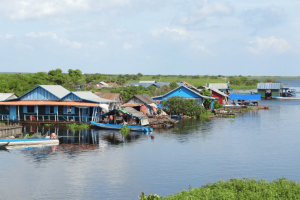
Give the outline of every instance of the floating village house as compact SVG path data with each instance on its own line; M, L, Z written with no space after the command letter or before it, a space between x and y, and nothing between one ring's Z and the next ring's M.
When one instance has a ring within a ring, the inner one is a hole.
M179 86L179 87L169 92L164 95L155 97L152 97L152 99L158 103L160 108L161 106L160 102L169 98L175 97L177 96L181 97L185 99L199 99L203 104L203 102L205 99L209 99L212 100L212 105L213 105L213 101L217 99L217 98L205 96L202 95L198 92L190 88L183 86ZM213 106L211 107L213 108Z
M111 93L99 92L95 92L93 93L101 98L117 102L114 105L115 106L119 105L120 108L121 106L124 102L121 94L119 93ZM109 110L112 110L113 109L113 104L111 104L109 108Z
M87 122L100 116L100 109L99 105L112 103L116 102L101 98L91 92L83 91L71 92L59 85L39 85L18 98L10 99L0 102L0 120L36 121L47 121L56 122L60 121L75 122Z
M213 97L217 98L219 103L222 105L228 104L228 102L229 96L223 92L219 90L212 88L208 88L204 86L201 86L197 88L199 92L203 89L206 89L210 91L212 96Z
M0 102L3 101L11 99L13 99L18 98L16 97L18 96L13 93L0 93Z
M155 107L157 107L154 100L148 95L146 94L137 94L139 95L135 95L129 99L126 103L121 106L124 107L131 107L139 111L144 113L145 114L152 115L157 112L156 111Z
M211 88L219 90L223 92L227 92L228 89L229 91L229 83L206 83L206 85L205 85L207 88Z
M280 94L280 90L281 86L280 83L258 83L257 86L257 94L260 94L261 96L261 98L271 98L277 96L281 96Z

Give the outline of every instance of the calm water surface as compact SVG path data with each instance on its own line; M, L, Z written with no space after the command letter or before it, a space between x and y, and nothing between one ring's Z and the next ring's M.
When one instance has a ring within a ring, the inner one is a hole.
M0 151L0 184L0 199L63 199L67 198L78 199L136 199L141 192L156 193L165 196L191 187L199 187L206 183L234 177L253 177L271 180L284 176L295 181L300 181L300 156L300 136L298 126L300 115L300 100L271 100L259 102L260 104L269 105L271 110L253 111L239 115L234 121L230 119L215 119L206 121L192 120L181 121L172 129L156 131L152 134L155 139L151 139L150 135L140 134L133 134L124 141L123 137L117 132L98 130L90 130L75 132L60 128L59 134L65 136L61 144L55 147L32 148L4 151ZM50 131L40 127L37 131L42 132ZM300 84L296 85L292 87L300 87ZM54 131L52 126L50 132Z

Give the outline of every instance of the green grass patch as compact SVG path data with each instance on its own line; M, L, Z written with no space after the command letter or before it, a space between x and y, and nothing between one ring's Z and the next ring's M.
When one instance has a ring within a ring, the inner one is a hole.
M67 127L72 130L76 130L89 129L90 127L91 126L87 124L83 124L79 125L74 123L75 124L66 124Z
M44 126L54 126L56 124L44 124Z
M162 197L158 195L145 195L143 192L139 198L142 200L182 200L184 199L189 200L193 200L222 199L231 200L254 199L300 199L300 183L289 180L287 180L284 177L268 182L262 179L258 180L254 179L256 178L250 179L246 178L238 179L233 178L226 181L221 180L215 183L209 183L205 185L200 188L191 188L187 191L184 190L179 193L166 197Z
M221 117L226 118L236 118L238 116L234 115L226 115L226 114Z
M241 108L241 111L242 113L248 111L253 110L257 110L254 108L249 107L247 108Z

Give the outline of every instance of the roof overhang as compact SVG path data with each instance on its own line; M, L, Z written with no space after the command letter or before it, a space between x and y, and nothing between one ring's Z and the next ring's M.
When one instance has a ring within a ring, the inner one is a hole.
M83 102L67 101L7 101L5 102L0 102L0 106L3 105L23 106L31 106L38 105L36 106L48 105L65 106L79 106L92 107L96 107L100 104L98 103Z

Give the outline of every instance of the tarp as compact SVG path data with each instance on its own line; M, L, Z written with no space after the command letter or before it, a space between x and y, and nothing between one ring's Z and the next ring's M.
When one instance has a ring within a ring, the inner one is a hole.
M259 94L252 94L248 95L238 94L230 94L230 99L246 100L261 100L261 95Z
M105 112L105 113L109 111L109 105L107 104L99 104L99 107L102 108L103 112Z

